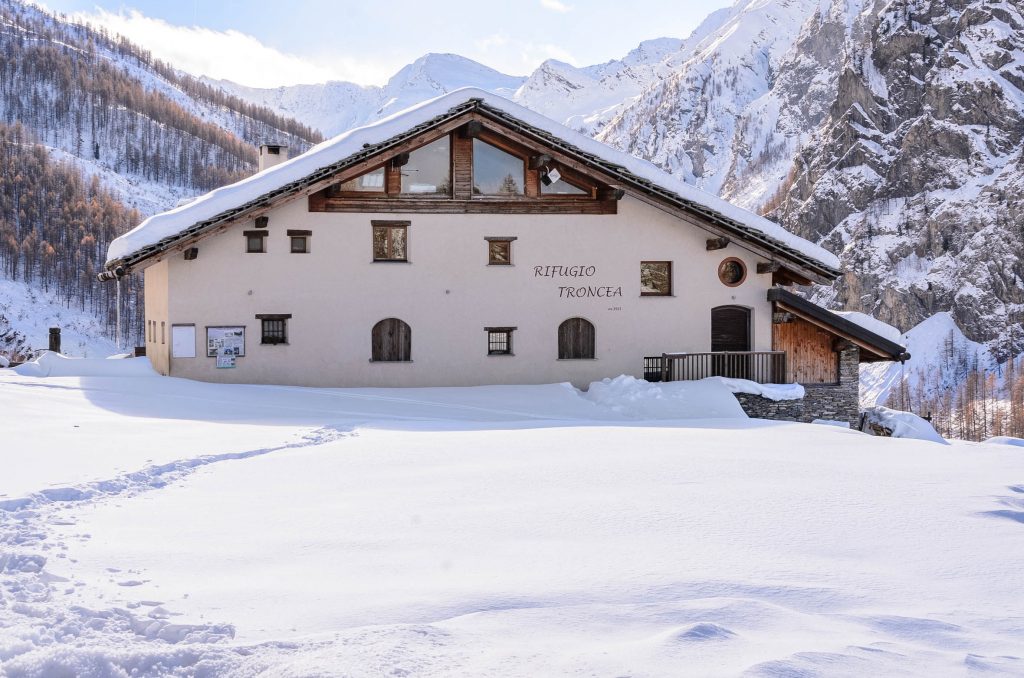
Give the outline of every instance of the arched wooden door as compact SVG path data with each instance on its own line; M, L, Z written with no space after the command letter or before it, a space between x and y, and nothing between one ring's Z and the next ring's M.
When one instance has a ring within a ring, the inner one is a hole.
M398 362L411 360L411 330L408 324L398 318L388 318L378 322L372 329L371 338L371 355L373 361L385 361Z
M751 351L752 346L751 335L751 312L749 308L738 306L720 306L712 309L711 328L711 350L716 353L723 352L733 353ZM722 355L712 357L713 376L722 376L736 378L750 378L750 357L739 355Z
M585 319L577 317L564 320L558 328L558 359L593 359L595 355L595 332L593 324Z

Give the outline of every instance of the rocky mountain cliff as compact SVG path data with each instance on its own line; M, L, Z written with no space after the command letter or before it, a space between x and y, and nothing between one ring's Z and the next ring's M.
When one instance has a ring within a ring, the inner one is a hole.
M970 339L987 343L1000 358L1024 351L1024 229L1021 224L1024 171L1021 161L1024 137L1024 16L1016 3L975 0L901 0L868 6L854 25L861 38L834 45L843 57L835 72L835 94L826 116L794 160L790 175L769 207L770 214L796 232L841 253L848 272L834 288L815 292L820 301L871 313L905 330L940 311L949 311Z

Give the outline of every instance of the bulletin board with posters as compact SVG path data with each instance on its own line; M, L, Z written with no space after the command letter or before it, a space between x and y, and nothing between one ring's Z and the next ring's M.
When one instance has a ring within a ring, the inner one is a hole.
M245 326L209 326L206 328L207 334L207 356L217 358L217 368L230 368L235 366L235 359L245 355Z

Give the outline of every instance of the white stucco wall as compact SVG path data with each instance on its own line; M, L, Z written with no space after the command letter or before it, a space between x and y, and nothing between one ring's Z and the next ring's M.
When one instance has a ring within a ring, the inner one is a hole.
M304 198L271 211L266 254L246 254L243 231L253 229L251 221L199 242L199 259L185 262L180 253L167 258L167 324L194 323L197 327L197 358L170 358L170 375L213 381L341 386L412 386L573 381L577 385L622 373L642 376L643 358L667 351L710 351L710 308L733 303L753 308L753 350L771 349L771 308L765 297L772 275L755 273L759 258L735 245L709 253L704 246L710 234L629 196L620 201L618 215L497 215L309 213ZM387 317L398 317L412 326L412 363L371 363L370 334L374 324ZM409 263L372 263L370 220L409 220ZM246 325L246 354L232 369L216 369L214 359L205 357L205 325ZM562 321L576 315L590 320L596 327L596 360L558 361L557 328ZM640 297L640 261L672 260L674 297ZM290 313L288 345L260 345L259 313ZM487 356L486 326L514 326L514 356ZM744 284L730 289L717 279L717 265L727 256L743 258L749 270ZM487 266L487 236L513 236L513 266ZM559 286L621 286L621 298L559 298ZM594 276L580 279L536 277L535 266L595 266ZM287 229L312 229L310 254L290 254Z

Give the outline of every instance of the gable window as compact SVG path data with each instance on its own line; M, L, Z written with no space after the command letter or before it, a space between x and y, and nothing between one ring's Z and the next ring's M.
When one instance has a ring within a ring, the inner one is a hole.
M488 247L488 265L511 265L512 241L516 240L516 237L487 237Z
M290 253L309 253L309 240L312 234L311 230L288 230L287 233L290 243Z
M375 362L411 362L411 330L408 324L398 318L387 318L374 325L371 332L371 359Z
M407 230L409 225L409 221L372 221L372 235L373 261L396 261L403 262L407 261Z
M564 320L558 328L558 358L562 360L595 359L595 332L593 324L585 319L577 317Z
M525 163L523 159L500 149L479 139L473 139L473 194L478 195L523 195L524 191Z
M563 175L559 180L549 183L541 181L541 191L542 195L569 195L590 197L591 193L590 189L585 189L567 181Z
M267 344L271 345L282 344L287 344L287 321L291 318L291 314L257 314L255 317L261 321L261 344Z
M376 193L383 194L385 191L385 172L383 167L382 167L339 184L336 190L340 192Z
M512 332L517 328L513 327L491 327L486 328L488 339L488 355L513 355L512 348Z
M641 296L672 296L672 261L642 261L640 270Z
M401 175L401 192L408 194L443 196L451 196L451 147L449 137L445 136L411 152L407 163L399 168Z
M245 231L244 233L246 244L246 253L266 253L265 243L265 239L267 235L267 231Z

